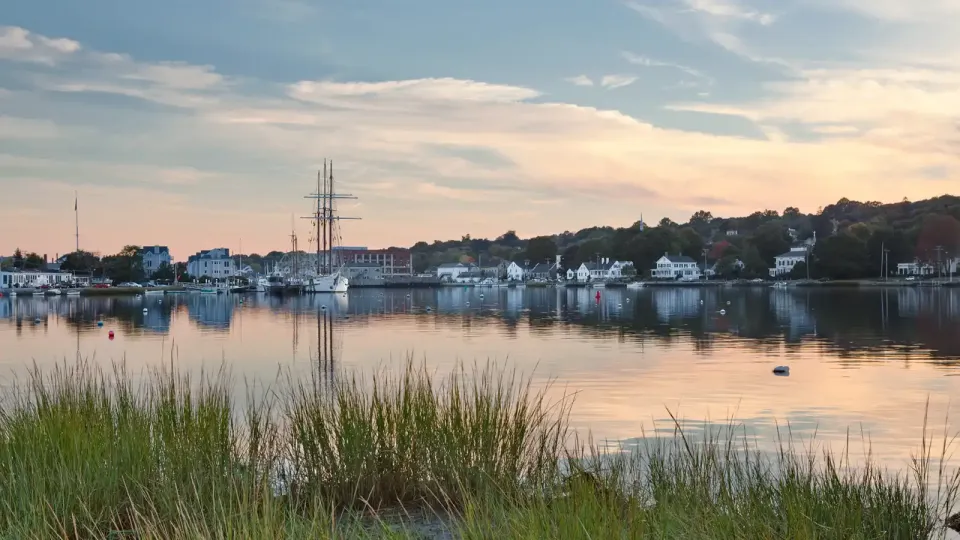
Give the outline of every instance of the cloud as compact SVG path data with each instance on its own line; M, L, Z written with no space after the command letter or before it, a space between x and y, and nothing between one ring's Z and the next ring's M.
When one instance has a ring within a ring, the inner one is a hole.
M74 54L80 50L80 43L64 38L53 39L32 33L20 27L0 26L0 59L5 59L22 62L29 62L52 65L62 58Z
M742 116L762 126L768 138L749 138L663 128L619 111L559 102L531 87L452 78L371 81L292 80L275 83L227 76L210 67L179 62L142 62L125 55L79 49L68 61L53 66L17 61L2 64L27 85L0 99L0 131L41 136L4 145L2 184L11 196L0 200L0 213L22 206L48 211L57 216L39 230L34 224L17 224L0 239L0 253L12 249L3 238L26 238L52 253L69 240L71 215L61 219L55 210L71 203L73 190L78 188L93 225L104 231L98 248L108 252L128 243L170 243L186 254L242 235L249 249L270 249L281 245L289 233L291 213L306 212L302 196L311 189L324 158L335 157L338 185L362 198L364 221L345 224L344 238L359 245L408 245L419 239L466 234L495 237L505 227L502 217L517 211L531 214L511 227L526 235L577 229L586 225L634 223L641 204L646 215L683 219L709 201L734 214L766 207L816 207L845 196L871 200L915 199L945 192L956 185L960 156L956 148L957 78L948 69L909 70L833 66L802 70L802 76L764 84L764 98L715 104L675 103L670 109ZM608 89L637 80L629 75L609 75L598 82ZM827 126L853 126L857 131L827 136ZM796 129L820 136L789 137ZM42 197L29 191L46 185ZM143 211L143 203L162 211Z
M61 131L54 122L47 120L40 120L0 115L0 140L7 139L46 139L58 137Z
M613 74L602 77L600 85L609 89L614 89L624 87L633 84L638 78L634 76L619 74Z
M627 51L622 51L621 56L628 62L634 65L646 67L663 67L675 69L694 77L707 85L714 85L714 79L698 70L681 64L657 60Z
M577 86L583 86L587 87L595 85L594 83L590 78L585 75L577 75L579 76L571 77L564 80L571 83Z
M734 54L755 62L771 63L789 67L782 59L771 57L755 52L751 47L744 43L738 35L744 25L756 27L768 27L776 21L777 17L773 14L746 7L741 3L731 0L668 0L655 6L641 3L637 0L629 0L624 4L634 11L675 33L683 39L690 41L707 40Z

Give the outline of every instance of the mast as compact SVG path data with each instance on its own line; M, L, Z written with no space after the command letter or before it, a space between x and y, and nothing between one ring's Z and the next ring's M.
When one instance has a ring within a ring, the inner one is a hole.
M333 163L331 158L330 165L330 172L327 195L328 199L328 211L330 222L329 228L328 226L330 258L330 263L329 274L332 274L334 270L333 247L333 236L334 224L333 219L334 215L333 208L334 179L333 172Z
M322 274L321 259L321 233L320 235L321 222L320 217L321 205L319 198L317 204L315 226L315 233L317 245L316 254L317 258L316 262L317 268L317 274L318 278ZM318 194L321 190L321 179L320 172L318 169L317 188ZM326 160L324 160L324 171L326 168Z
M76 248L76 252L79 253L79 232L78 209L78 196L75 190L75 230Z
M306 196L304 198L317 200L314 215L301 217L304 219L312 219L317 221L318 262L317 266L321 274L332 274L335 268L333 257L334 233L334 222L346 219L359 219L361 218L335 216L334 199L354 199L358 197L347 194L336 194L333 185L333 165L331 159L329 165L329 171L327 165L327 160L324 160L323 179L322 185L318 180L318 187L317 192ZM326 255L320 263L320 254Z

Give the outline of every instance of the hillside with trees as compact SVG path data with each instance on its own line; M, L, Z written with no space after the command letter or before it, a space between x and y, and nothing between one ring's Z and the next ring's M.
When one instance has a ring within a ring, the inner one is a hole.
M652 226L638 222L626 228L596 227L521 240L512 229L492 240L464 236L459 240L419 242L412 247L415 271L420 272L448 262L474 262L486 266L508 261L531 265L562 255L563 267L573 267L603 257L633 261L641 275L646 275L664 253L685 255L712 265L716 263L719 274L724 277L766 277L776 255L788 251L791 245L816 236L817 242L811 254L809 275L815 278L854 279L880 276L882 260L887 261L889 275L895 274L897 262L923 261L933 263L960 256L960 197L947 195L914 203L907 200L891 204L853 201L845 198L807 215L794 207L785 208L782 212L766 209L741 217L716 217L707 210L696 211L686 223L676 223L667 218ZM806 277L807 269L802 262L794 270L795 277Z

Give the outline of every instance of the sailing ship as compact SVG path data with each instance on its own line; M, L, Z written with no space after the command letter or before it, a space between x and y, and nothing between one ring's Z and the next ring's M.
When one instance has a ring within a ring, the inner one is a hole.
M328 175L327 163L324 159L323 176L318 170L317 192L304 198L317 200L313 215L303 218L312 220L315 228L315 234L317 245L316 274L303 280L304 291L310 293L346 293L349 286L348 278L343 275L343 261L336 260L335 244L339 242L339 221L360 218L344 217L337 214L335 200L356 199L353 195L336 193L334 186L333 163L330 162Z

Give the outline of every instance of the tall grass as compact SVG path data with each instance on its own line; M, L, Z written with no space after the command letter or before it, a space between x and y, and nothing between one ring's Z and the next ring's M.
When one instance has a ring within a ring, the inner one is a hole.
M290 379L283 391L252 399L238 412L230 397L234 385L227 372L202 373L196 380L168 369L149 371L136 385L121 365L106 373L89 364L63 365L45 373L36 368L4 393L0 413L0 538L404 538L449 536L479 538L926 538L940 531L944 513L951 509L960 480L943 465L950 449L945 435L938 463L927 431L911 475L892 475L870 463L854 468L844 456L796 448L788 432L774 456L737 441L732 429L692 439L676 420L674 437L650 439L633 452L600 452L593 444L578 444L568 431L569 398L552 403L515 374L489 365L440 377L409 361L399 372L377 371L370 378L344 377L325 387Z

